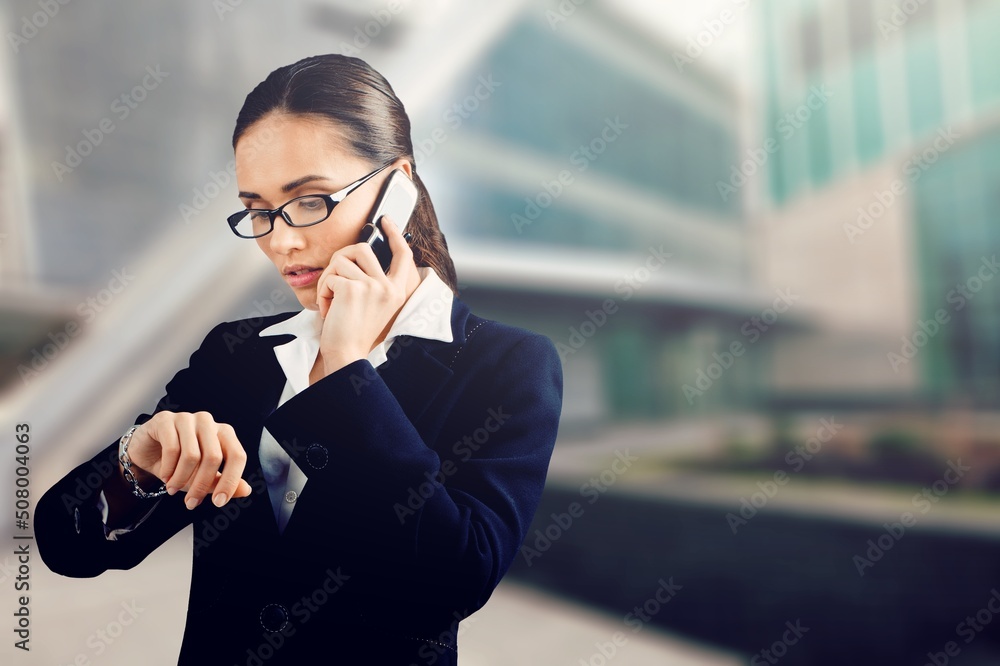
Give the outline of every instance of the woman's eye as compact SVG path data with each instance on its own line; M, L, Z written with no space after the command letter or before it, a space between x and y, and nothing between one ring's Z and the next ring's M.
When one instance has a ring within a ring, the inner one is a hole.
M298 202L300 209L308 211L317 211L323 209L325 206L324 200L317 198L313 198L309 199L303 199Z

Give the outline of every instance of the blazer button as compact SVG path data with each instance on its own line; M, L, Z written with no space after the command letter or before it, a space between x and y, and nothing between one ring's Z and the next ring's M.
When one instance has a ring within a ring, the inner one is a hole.
M277 632L282 630L288 620L288 612L286 608L279 604L268 604L261 609L260 616L260 624L267 632Z
M74 527L77 534L81 534L81 518L79 508L74 508Z
M327 464L329 456L327 448L319 443L313 443L308 448L306 452L306 462L314 469L323 469Z

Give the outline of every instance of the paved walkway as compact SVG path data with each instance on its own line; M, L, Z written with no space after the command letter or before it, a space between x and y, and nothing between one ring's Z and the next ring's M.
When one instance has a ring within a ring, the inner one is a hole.
M563 664L571 666L612 664L616 666L736 666L743 663L735 655L698 645L647 626L636 632L617 618L554 597L524 585L503 582L484 608L468 619L460 629L460 666L553 666Z
M32 572L32 641L30 654L15 650L7 640L0 650L0 664L51 666L131 666L140 663L156 666L173 664L179 650L187 592L190 582L190 532L180 533L132 571L111 571L92 579L71 579L53 575L37 559ZM556 598L528 586L504 581L484 608L463 623L460 633L461 666L547 666L609 663L615 666L735 666L740 663L734 656L703 648L646 626L636 634L620 619ZM615 657L603 662L600 647L609 652L614 646ZM618 645L614 645L615 632L621 632ZM1 584L9 590L9 578Z

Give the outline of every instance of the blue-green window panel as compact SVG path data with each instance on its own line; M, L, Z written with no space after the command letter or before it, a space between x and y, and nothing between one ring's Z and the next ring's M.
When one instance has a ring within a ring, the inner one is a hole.
M1000 98L1000 76L997 69L997 64L1000 60L1000 40L998 40L998 26L1000 26L1000 2L981 2L969 7L968 34L969 63L973 103L978 108L996 103Z
M989 258L1000 245L1000 229L995 223L1000 217L1000 197L995 196L1000 182L1000 134L996 133L955 147L917 181L914 193L914 212L918 233L918 267L922 317L927 320L940 308L944 308L952 319L940 334L930 340L923 361L928 385L936 394L945 395L954 391L975 391L982 397L1000 398L1000 275L984 283L980 291L960 309L947 297L957 285L977 275L984 256Z
M906 33L905 52L905 63L910 125L913 137L918 138L934 131L942 125L944 116L944 104L941 80L941 66L936 35L931 27L915 27Z
M852 87L853 97L855 133L858 159L861 164L867 164L875 160L883 154L885 149L885 139L878 85L877 64L872 54L857 55L854 62Z
M771 155L768 163L769 183L770 195L775 203L782 204L789 198L792 186L788 173L786 157L782 149ZM775 109L775 101L771 100L766 115L767 121L765 137L770 136L779 120L780 116Z
M629 127L589 166L596 171L668 196L681 204L736 218L741 212L739 195L723 201L714 185L723 173L727 175L738 153L734 108L731 127L712 119L686 101L652 88L647 82L572 43L563 40L528 19L515 26L508 35L483 61L469 69L471 82L480 74L491 73L502 86L463 122L467 127L568 163L570 156L581 146L600 136L606 118L619 117ZM720 110L728 107L725 99L719 99Z
M830 131L830 105L829 100L817 109L810 109L813 113L802 130L806 134L808 150L808 170L811 183L815 186L819 186L829 181L833 174L833 162ZM818 87L823 85L823 81L815 81L814 84Z
M539 192L527 192L522 196L511 192L492 189L475 182L459 181L453 189L457 228L455 232L466 238L484 241L498 240L583 249L605 249L611 251L645 250L651 241L620 221L589 214L564 206L557 200L549 208L541 209L537 219L523 218L529 221L519 227L512 219L513 213L524 217L526 205L525 197L534 198Z

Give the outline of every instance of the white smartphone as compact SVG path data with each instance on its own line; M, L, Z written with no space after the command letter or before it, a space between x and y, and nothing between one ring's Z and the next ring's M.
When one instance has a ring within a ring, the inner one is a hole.
M363 227L358 241L369 244L378 258L384 272L388 271L392 256L388 242L381 228L381 217L388 214L405 235L406 227L414 209L418 198L418 191L412 180L401 169L394 169L385 182L367 223Z

